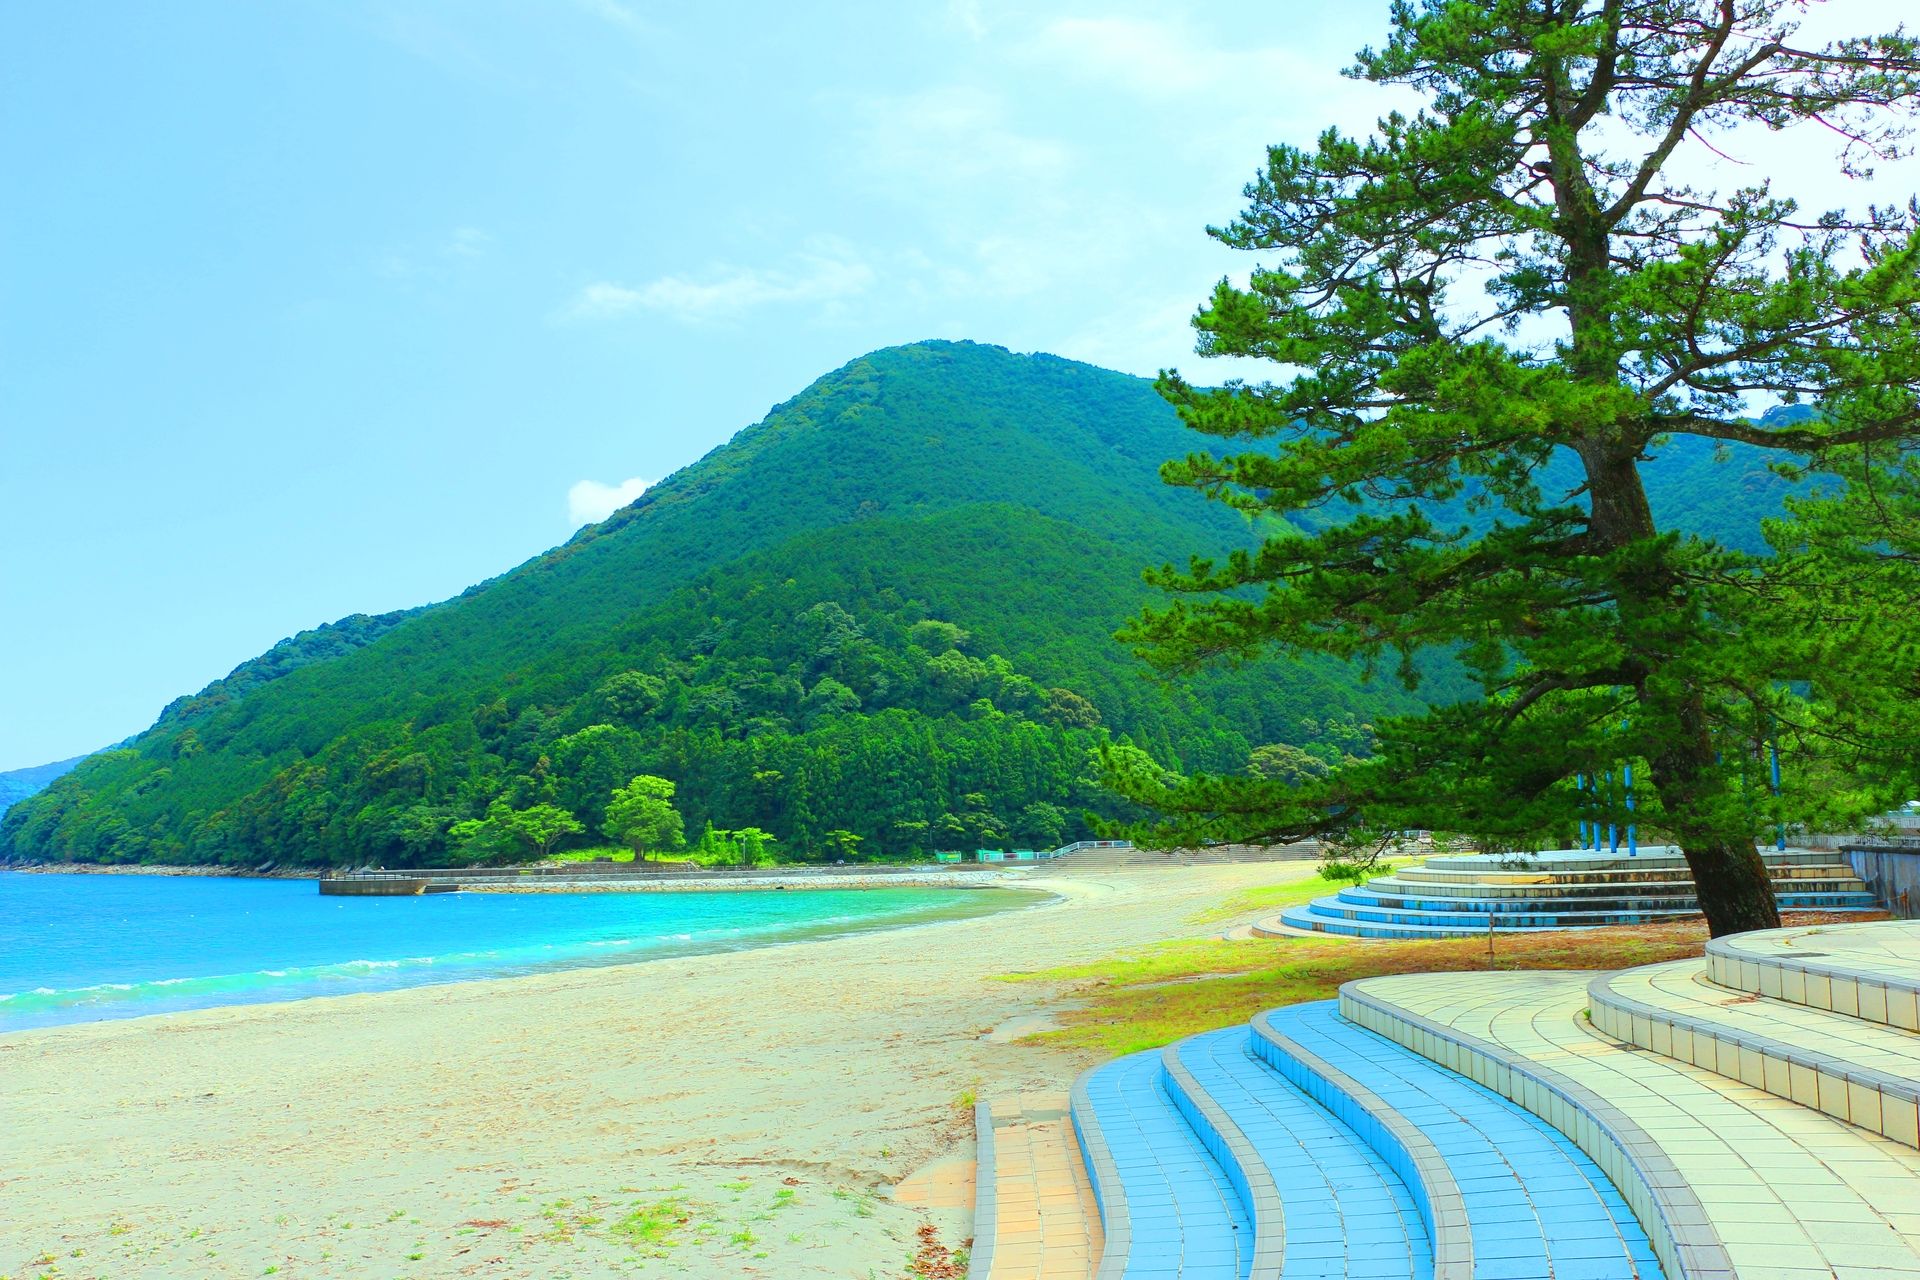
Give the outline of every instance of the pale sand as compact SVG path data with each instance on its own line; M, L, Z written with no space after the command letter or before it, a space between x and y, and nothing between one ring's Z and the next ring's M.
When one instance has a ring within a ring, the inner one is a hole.
M1015 1018L1042 1018L1068 984L991 982L992 975L1086 961L1157 939L1217 935L1232 922L1194 919L1239 889L1312 874L1310 863L1144 869L1031 879L1060 899L991 917L717 956L0 1035L0 1277L43 1276L373 1277L662 1275L889 1278L902 1276L927 1222L953 1247L971 1232L964 1210L910 1210L886 1194L898 1180L933 1161L971 1156L973 1116L957 1097L1064 1088L1091 1056L989 1035ZM621 1223L665 1199L679 1202L654 1241Z

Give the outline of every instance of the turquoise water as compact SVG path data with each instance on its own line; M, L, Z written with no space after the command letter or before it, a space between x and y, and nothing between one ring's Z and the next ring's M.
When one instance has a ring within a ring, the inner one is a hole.
M986 914L1030 901L1025 895L996 891L924 889L613 893L459 894L378 898L320 897L314 882L234 878L0 873L0 1031L194 1009L521 975L724 951Z

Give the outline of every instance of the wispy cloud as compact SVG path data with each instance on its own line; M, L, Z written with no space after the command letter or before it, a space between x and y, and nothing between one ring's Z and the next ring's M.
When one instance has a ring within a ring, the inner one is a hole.
M973 86L936 86L907 96L869 98L860 104L861 164L892 182L911 182L918 189L944 195L948 191L977 192L983 179L997 183L1052 183L1074 160L1072 149L1059 140L1021 132L1010 123L1010 105L1002 94Z
M837 244L798 256L794 270L762 270L722 267L700 276L668 275L635 288L605 280L585 286L560 314L563 319L579 321L614 320L640 310L658 312L685 323L695 324L729 320L769 304L820 303L831 309L844 300L865 292L874 280L873 270Z
M584 287L562 314L563 318L583 320L602 320L618 318L642 304L643 291L602 281Z
M568 494L569 519L574 527L605 520L616 511L637 499L653 482L636 476L623 481L616 485L608 485L594 480L582 480L571 487Z
M452 235L442 248L442 253L448 257L472 259L486 256L494 238L483 230L468 225L454 228Z
M384 277L410 285L447 284L459 278L459 273L472 270L479 261L491 253L495 240L488 232L474 226L457 226L436 242L422 243L417 241L392 248L375 259L374 269Z
M1165 98L1203 92L1216 100L1220 95L1241 96L1272 104L1276 86L1323 78L1338 82L1325 65L1279 47L1225 49L1205 46L1177 25L1122 17L1060 19L1044 27L1030 51L1046 60L1107 81L1143 97Z

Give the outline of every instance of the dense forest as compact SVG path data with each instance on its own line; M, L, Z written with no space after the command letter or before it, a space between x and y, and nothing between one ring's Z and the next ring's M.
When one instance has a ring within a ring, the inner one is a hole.
M669 779L687 831L761 829L784 857L910 857L944 849L1047 846L1085 834L1083 813L1122 814L1091 778L1090 756L1105 741L1129 742L1169 769L1219 771L1303 766L1366 752L1371 717L1415 710L1416 694L1328 662L1268 663L1174 687L1149 681L1111 633L1148 598L1140 569L1196 551L1217 554L1252 541L1239 516L1160 485L1156 466L1192 443L1146 381L1058 359L963 343L929 343L874 353L840 370L567 545L442 604L304 631L164 712L153 728L123 748L94 756L0 821L0 856L54 860L404 865L472 857L449 832L499 807L563 809L579 826L560 845L600 844L611 793L639 774ZM1687 456L1662 495L1738 542L1779 499L1771 472L1729 486L1736 464ZM1446 699L1466 693L1447 662L1435 661L1418 697Z

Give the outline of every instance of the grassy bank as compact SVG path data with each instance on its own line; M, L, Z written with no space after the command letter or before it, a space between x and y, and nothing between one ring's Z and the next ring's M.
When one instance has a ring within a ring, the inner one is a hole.
M1243 1022L1258 1012L1290 1004L1333 998L1344 981L1389 974L1497 969L1610 970L1702 955L1707 935L1704 920L1668 924L1497 936L1491 952L1485 937L1399 941L1307 937L1234 941L1211 939L1170 942L1085 965L1002 975L1000 981L1067 980L1076 1005L1055 1013L1065 1028L1028 1039L1122 1055L1156 1047L1191 1034ZM1253 891L1275 897L1275 907L1325 889L1318 881ZM1794 925L1882 918L1881 914L1855 913L1840 916L1805 911L1782 918ZM1246 913L1222 905L1220 917Z

